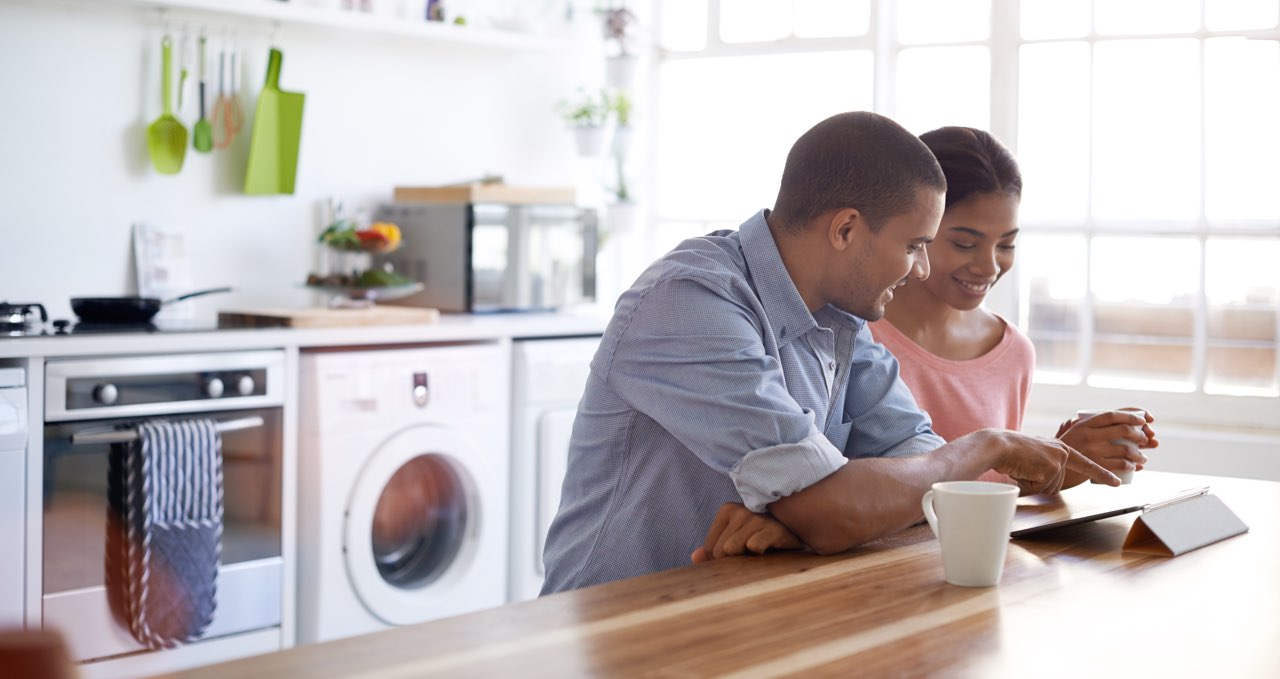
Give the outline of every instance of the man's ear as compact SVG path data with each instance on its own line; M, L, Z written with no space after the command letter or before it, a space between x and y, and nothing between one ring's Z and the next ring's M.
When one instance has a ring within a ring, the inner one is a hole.
M862 214L855 208L846 208L832 213L827 230L828 240L836 250L843 251L853 245L857 238L859 229L866 226Z

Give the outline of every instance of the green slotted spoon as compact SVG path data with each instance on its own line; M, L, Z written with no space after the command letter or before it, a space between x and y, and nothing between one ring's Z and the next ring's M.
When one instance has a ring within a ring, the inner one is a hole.
M194 126L193 132L194 138L194 148L198 151L206 153L210 152L214 146L212 125L206 114L207 79L206 60L206 38L202 35L199 39L198 70L199 79L198 84L198 94L199 104L198 119Z
M180 171L185 157L188 137L187 129L173 114L171 106L171 60L172 42L170 36L165 35L162 41L162 81L163 113L147 128L147 144L151 160L156 170L163 174L175 174Z

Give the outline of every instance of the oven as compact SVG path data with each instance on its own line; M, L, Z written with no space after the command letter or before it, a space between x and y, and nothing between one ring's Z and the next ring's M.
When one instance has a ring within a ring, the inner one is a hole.
M212 418L221 436L224 497L220 561L213 618L199 639L185 645L209 644L227 658L252 653L235 651L236 634L281 627L285 584L282 544L284 357L283 351L243 351L159 356L50 360L45 364L45 416L43 436L42 531L42 624L61 631L77 661L99 660L147 650L133 636L117 590L109 590L106 560L110 533L108 529L108 468L114 445L136 439L138 425L146 420Z

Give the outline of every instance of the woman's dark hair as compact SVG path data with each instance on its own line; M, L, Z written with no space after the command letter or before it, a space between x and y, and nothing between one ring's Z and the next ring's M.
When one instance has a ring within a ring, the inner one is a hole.
M976 195L998 194L1008 195L1021 199L1022 180L1017 161L1009 150L988 132L973 128L949 126L924 133L920 138L936 157L946 177L947 187L945 203L947 209Z
M861 111L837 114L817 124L798 139L789 152L772 215L781 227L792 232L801 230L813 219L832 210L854 208L860 211L872 229L877 230L887 218L907 212L916 205L918 189L925 187L940 191L946 191L946 180L934 156L920 140L891 119L874 113Z

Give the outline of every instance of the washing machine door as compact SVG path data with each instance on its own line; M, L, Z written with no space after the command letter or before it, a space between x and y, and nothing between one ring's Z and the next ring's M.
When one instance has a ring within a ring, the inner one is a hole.
M481 523L481 507L472 469L479 459L461 437L447 428L423 425L401 431L379 447L359 473L348 505L344 535L346 565L354 590L369 612L390 625L410 624L440 617L456 605L458 585L476 554Z

